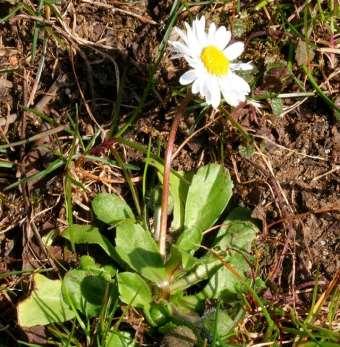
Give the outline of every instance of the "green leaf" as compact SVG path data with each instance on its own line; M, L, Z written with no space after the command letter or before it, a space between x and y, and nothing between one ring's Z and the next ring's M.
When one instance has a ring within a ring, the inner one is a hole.
M176 231L182 228L184 224L185 207L185 203L189 187L187 180L191 178L192 174L190 172L184 173L186 172L177 172L178 175L170 174L170 193L173 200L173 217L171 225L171 229Z
M184 229L181 234L176 243L177 246L184 251L194 253L199 247L202 240L203 232L203 230L196 228L193 227L189 229Z
M238 206L238 207L233 208L228 214L226 218L225 223L227 223L230 221L236 221L234 220L241 221L250 221L252 220L251 215L251 211L247 208L242 207ZM223 224L222 228L224 226Z
M151 290L148 285L141 276L135 273L128 272L118 273L118 285L120 297L123 302L134 307L136 307L148 309L152 301L152 295Z
M180 292L204 280L208 279L215 273L218 268L222 266L221 261L218 259L204 257L200 259L200 264L194 268L189 272L185 272L183 276L173 280L170 286L170 291L172 294Z
M157 284L161 284L165 281L167 281L167 276L160 253L156 244L150 233L137 224L128 221L122 223L117 226L116 237L116 250L121 259L137 272L145 278Z
M189 253L185 251L174 245L171 245L169 258L168 259L165 265L166 269L168 273L172 273L174 271L183 270L187 272L191 270L194 266L199 264L200 260L196 258Z
M202 304L202 300L200 300L194 295L187 295L185 291L179 291L170 297L171 306L176 308L180 313L188 316L191 315L197 315L197 312L202 312L204 309L204 304Z
M106 336L106 341L104 347L134 347L135 345L134 341L132 340L130 335L128 332L112 331L113 332L109 332Z
M30 327L38 325L46 325L52 323L62 323L75 317L75 313L68 306L63 300L61 289L61 280L51 280L40 274L34 274L33 280L34 282L34 288L30 296L18 304L17 310L18 320L18 324L22 327Z
M91 256L87 255L84 255L80 257L79 264L79 269L82 270L92 271L93 272L100 273L104 276L107 281L110 281L115 275L117 270L116 269L112 264L108 264L103 266L98 265L100 264L95 263L95 261Z
M115 296L112 284L107 281L100 272L91 270L84 270L74 269L67 272L62 282L62 292L64 301L71 307L76 309L89 317L95 316L101 312L105 299L105 295ZM106 293L108 287L111 287L107 295Z
M314 58L315 54L310 45L300 39L299 38L295 53L295 58L298 66L307 65L311 64Z
M249 214L246 209L236 208L227 217L219 231L214 242L214 247L225 252L225 261L240 275L236 275L225 266L220 267L214 275L210 279L208 283L202 292L204 297L215 298L226 296L234 295L239 292L242 285L245 280L244 273L250 269L246 258L248 253L250 252L252 243L256 236L258 229L253 223L248 220ZM207 258L214 259L214 255L207 255Z
M240 144L238 147L239 155L240 153L241 157L249 159L253 156L255 152L255 148L254 148L253 144L249 143L247 144Z
M97 218L101 221L107 224L115 224L123 220L130 219L135 219L134 215L128 204L122 198L115 194L101 193L98 193L92 202L92 208Z
M252 243L256 236L258 229L254 223L249 220L250 216L249 211L246 209L237 207L233 210L227 217L219 231L213 244L221 250L236 249L241 251L250 252Z
M114 259L116 259L116 253L114 248L109 240L104 236L100 232L98 228L90 225L82 225L74 224L65 229L62 236L67 239L73 244L95 244L101 247L105 252L108 255Z
M203 325L208 332L212 335L211 338L215 333L218 340L225 340L234 326L234 322L232 318L231 318L226 310L214 309L205 314L202 321Z
M283 112L283 106L282 99L280 98L275 97L268 100L271 107L272 111L275 116L280 116Z
M202 239L202 233L213 225L219 217L225 208L231 197L233 184L228 171L223 166L216 164L209 164L199 169L193 178L188 193L185 208L184 230L177 242L177 245L184 250L192 252L199 248L200 243Z
M246 280L243 275L248 269L249 271L249 266L242 254L235 254L229 258L227 262L229 267L233 268L233 272L224 266L220 267L215 274L212 275L204 289L197 295L202 299L212 298L216 299L221 298L229 298L242 291L241 290L242 286ZM236 276L235 272L238 274Z
M99 265L95 263L95 262L94 258L88 255L82 255L79 260L79 265L80 269L85 270L97 270L99 269Z
M148 309L144 309L144 314L150 324L155 327L157 326L161 326L170 321L171 319L171 305L167 302L161 301L163 302L157 303L151 303L151 305Z
M191 173L179 172L172 170L170 174L170 194L173 200L173 218L171 226L172 230L177 230L182 228L184 224L184 217L185 203L190 182L192 174ZM148 163L156 168L158 172L158 177L162 183L164 170L164 165L149 157L147 160Z

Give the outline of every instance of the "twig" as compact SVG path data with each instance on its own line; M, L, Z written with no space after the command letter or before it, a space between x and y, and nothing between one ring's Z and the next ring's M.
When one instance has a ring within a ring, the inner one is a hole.
M263 347L275 345L277 344L277 341L269 341L271 342L266 342L255 344L247 345L250 347ZM280 341L280 345L287 344L291 343L292 342L294 341L292 340L287 340L283 341Z
M4 149L6 148L18 146L32 142L42 138L46 138L46 137L51 135L62 131L68 127L66 125L62 125L57 127L38 134L26 139L12 143L3 145L0 145L0 149Z
M340 170L340 165L335 165L335 167L328 171L320 175L313 178L312 181L316 181L323 177L328 175L339 170Z
M75 33L73 34L70 29L63 21L59 16L57 18L62 28L58 27L55 23L55 21L47 20L40 17L23 14L18 14L13 21L18 20L21 18L28 19L40 22L44 25L48 25L52 27L55 31L62 35L63 37L69 41L72 41L80 45L88 47L95 47L104 49L109 50L114 50L119 51L116 47L106 45L99 42L93 42L85 39L81 37ZM56 6L52 5L55 11L61 16Z
M43 112L46 106L55 98L60 87L65 84L67 78L67 74L62 74L56 79L45 94L33 107L36 110ZM17 113L13 113L5 117L0 117L0 127L8 125L13 123L17 120L18 116Z
M126 179L120 178L113 179L104 177L101 177L93 174L83 169L79 169L79 168L75 170L79 177L86 178L96 181L101 182L108 184L124 184L126 183ZM135 183L141 181L141 177L132 177L131 180L131 182Z
M323 48L318 48L317 50L323 53L329 53L340 54L340 50L339 48L325 47L321 47Z
M159 241L160 253L164 259L166 256L166 243L167 221L168 210L169 188L170 172L171 168L172 156L175 139L177 131L180 121L181 117L184 113L187 106L192 97L190 92L182 101L178 107L175 114L170 132L166 150L165 159L163 178L163 180L161 210L160 235Z
M318 156L314 156L302 153L297 151L281 145L270 139L268 137L256 134L252 134L253 137L262 139L263 140L281 149L286 150L297 155L298 155L312 159L323 161L327 161L328 159Z
M299 101L298 101L292 105L283 110L283 111L279 116L279 118L281 118L287 114L288 114L294 110L295 109L302 105L302 104L308 100L308 97L305 97L305 98Z
M57 78L52 84L49 88L48 90L42 98L38 101L34 107L37 110L43 112L47 105L56 97L60 87L64 85L67 79L67 75L66 74L62 74L57 77Z
M41 77L45 64L45 57L47 49L47 44L48 40L45 38L44 38L42 50L42 54L41 58L36 75L36 77L30 93L29 99L26 105L27 108L31 106L33 104L36 93L38 89Z
M292 222L289 218L292 216L293 212L292 208L289 203L287 198L281 186L277 181L271 165L260 150L258 146L254 144L257 150L259 155L266 165L269 171L269 176L266 172L263 167L248 159L245 159L248 161L262 173L264 177L266 177L272 185L276 197L275 201L279 207L282 212L282 216L285 222L284 224L288 230L288 232L283 249L282 250L278 262L274 266L269 275L269 279L273 281L277 278L280 267L281 268L282 264L291 242L295 237L295 230L293 227Z
M300 219L304 217L308 216L312 214L321 214L336 211L340 211L340 204L339 206L335 205L336 206L325 207L318 210L310 211L298 214L291 215L286 217L287 218L282 218L273 222L267 226L269 227L267 228L271 228L276 225L287 221L288 220L293 220Z
M172 158L172 160L176 157L187 143L200 132L207 128L223 116L221 115L216 118L212 120L206 124L202 127L193 132L192 134L185 139L177 149L173 155Z
M125 10L112 6L112 5L99 2L90 0L82 0L82 2L111 10L113 12L119 12L127 15L132 16L140 20L141 22L155 25L158 22L156 22L151 19L141 15Z
M10 124L14 123L17 119L17 114L15 113L16 114L11 114L6 117L0 117L0 127L4 126L8 126Z
M85 108L92 121L96 124L99 129L101 130L102 134L105 134L105 131L97 121L94 116L90 108L87 103L83 92L81 88L77 74L75 69L74 60L74 54L72 48L69 51L69 55L71 63L73 74L82 100L83 100Z

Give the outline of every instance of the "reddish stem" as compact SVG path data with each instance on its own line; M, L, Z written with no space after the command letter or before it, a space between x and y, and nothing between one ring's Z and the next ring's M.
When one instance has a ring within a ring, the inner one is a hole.
M187 106L191 98L190 92L182 101L178 107L175 114L170 132L165 155L165 161L164 166L162 194L161 211L160 233L159 244L160 249L160 253L165 260L166 257L166 244L167 222L168 211L169 189L169 184L171 168L172 157L177 130L180 122L181 117L185 112Z

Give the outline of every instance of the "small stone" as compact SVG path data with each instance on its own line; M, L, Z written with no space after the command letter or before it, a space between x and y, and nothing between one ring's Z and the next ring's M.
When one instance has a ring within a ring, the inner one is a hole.
M161 343L161 347L194 347L197 342L197 340L196 336L193 331L189 328L185 326L178 326L173 330L169 333L165 335Z

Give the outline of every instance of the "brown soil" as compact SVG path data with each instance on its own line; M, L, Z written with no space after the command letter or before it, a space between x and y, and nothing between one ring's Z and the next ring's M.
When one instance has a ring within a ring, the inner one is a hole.
M207 126L187 143L172 164L177 169L190 171L209 161L221 161L229 168L235 184L234 203L243 204L253 210L253 217L261 221L261 231L256 249L264 278L269 278L279 293L317 278L326 282L332 279L339 265L340 208L339 198L340 133L332 114L320 99L316 97L307 100L288 114L280 118L273 116L267 103L260 114L253 106L243 105L231 115L252 138L246 140L225 117L207 110L199 120L193 109L182 120L176 142L178 146L197 129ZM42 55L44 37L41 33L35 60L31 62L33 19L27 14L17 14L0 27L0 130L1 144L14 143L69 123L70 117L78 124L80 134L90 136L94 135L96 122L108 130L118 98L122 98L117 124L124 124L132 108L136 107L146 87L149 65L156 60L172 1L141 1L134 5L112 2L117 9L113 11L102 2L98 5L79 0L62 4L63 25L52 14L45 31L49 39L46 48L44 67L35 93L33 89ZM14 164L12 168L0 169L0 273L53 265L47 257L39 239L52 230L62 230L66 224L66 213L64 203L64 182L66 170L62 167L40 180L28 182L9 190L4 188L20 179L42 171L62 153L70 152L72 140L64 130L49 136L41 136L33 141L1 150L0 159ZM183 63L171 61L166 53L157 71L155 86L146 100L145 105L124 137L147 145L151 138L155 149L159 143L164 147L169 131L174 110L179 99L172 96L171 91L176 87ZM130 198L121 170L80 159L68 167L67 172L90 188L85 193L73 187L74 221L90 220L91 216L86 208L97 191L104 189L117 191ZM274 60L282 60L285 55L281 47L271 49L283 33L266 29L266 20L254 20L242 37L249 37L250 33L266 33L263 40L250 41L247 48L248 56L257 66L256 94L266 89L281 93L294 91L294 81L290 78L281 80L279 76L265 77L265 51L273 52ZM1 279L0 288L12 288L11 292L0 290L0 329L10 321L15 322L15 303L27 293L27 276L12 276ZM225 24L225 13L232 17L235 10L231 5L207 7L209 17ZM77 260L59 244L48 250L55 260L68 266ZM130 148L116 145L124 152L126 162L142 167L143 156ZM180 16L179 23L198 14L201 7L194 6ZM49 122L24 108L31 101L30 105L51 118ZM7 3L0 5L0 16L8 14L12 7ZM96 142L100 151L107 153L104 138L98 138ZM240 146L249 147L253 152L251 156L241 155ZM57 79L61 80L54 95L46 101ZM117 92L116 71L119 71L122 90ZM253 55L262 48L263 52L256 60ZM140 171L136 171L135 176L140 177ZM287 100L292 105L296 100ZM12 332L16 331L14 322Z

